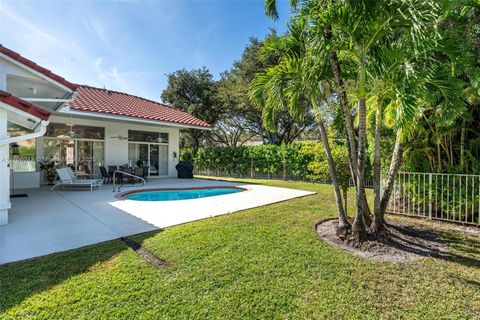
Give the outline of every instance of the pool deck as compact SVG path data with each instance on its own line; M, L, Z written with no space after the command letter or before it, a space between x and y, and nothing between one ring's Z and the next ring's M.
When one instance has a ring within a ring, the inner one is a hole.
M101 190L89 191L71 189L51 191L46 187L36 189L18 190L14 193L28 193L28 198L11 198L12 206L9 216L9 224L0 227L0 264L22 260L77 248L84 246L135 234L158 230L167 227L292 199L313 194L312 192L258 185L199 179L188 180L168 179L153 179L142 187L125 187L121 191L129 191L133 189L184 188L218 186L230 186L247 188L248 191L237 193L197 199L153 202L116 199L111 185L105 185Z

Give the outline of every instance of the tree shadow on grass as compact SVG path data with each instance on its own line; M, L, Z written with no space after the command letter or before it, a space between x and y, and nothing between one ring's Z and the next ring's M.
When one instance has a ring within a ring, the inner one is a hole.
M0 314L21 303L33 295L46 291L72 277L86 272L95 265L110 260L126 250L133 250L119 239L117 239L72 250L18 262L6 264L0 266ZM141 235L143 240L153 236L162 230L158 230Z
M480 268L480 240L472 237L463 236L457 232L442 232L441 234L424 228L419 228L409 225L388 224L388 228L393 231L394 236L388 240L388 245L402 251L412 253L421 256L432 257L460 264L469 267Z

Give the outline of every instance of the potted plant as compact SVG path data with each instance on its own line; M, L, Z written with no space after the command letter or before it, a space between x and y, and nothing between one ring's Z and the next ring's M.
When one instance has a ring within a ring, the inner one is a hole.
M41 172L42 171L44 171L48 182L48 185L53 185L53 183L56 177L56 161L55 161L51 159L41 162L39 162Z

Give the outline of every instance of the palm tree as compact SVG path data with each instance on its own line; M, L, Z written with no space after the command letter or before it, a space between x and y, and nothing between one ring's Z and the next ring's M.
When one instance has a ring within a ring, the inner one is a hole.
M437 21L438 11L434 1L423 0L357 1L350 0L340 1L331 0L319 1L303 1L301 7L297 8L297 0L291 4L297 9L292 21L305 20L304 26L311 31L306 39L310 42L309 49L312 54L305 55L302 59L316 59L320 57L329 57L330 66L341 106L343 110L349 145L351 166L356 183L356 213L352 228L352 240L362 241L365 237L366 229L366 207L364 182L365 170L366 123L367 105L366 101L370 88L369 84L373 74L371 70L377 58L387 49L390 42L400 43L402 47L409 47L417 56L436 34L435 27ZM358 125L358 137L356 142L352 124L350 124L351 117L345 80L345 74L353 75L349 78L355 83L355 92L358 99L357 109ZM267 13L276 16L275 1L267 0L266 5ZM380 202L378 196L376 202L378 207Z
M300 109L306 105L301 99L307 99L311 108L315 115L325 151L339 216L337 233L343 235L349 234L350 226L346 213L346 209L343 205L342 198L327 133L319 103L328 99L324 89L329 86L322 77L326 73L318 70L325 67L319 56L306 58L310 53L306 39L305 27L303 19L289 25L289 37L272 39L265 43L264 51L266 55L274 53L280 56L279 64L263 72L257 74L250 88L250 97L252 101L263 113L266 127L272 127L276 114L288 109L292 116L299 117L306 113Z

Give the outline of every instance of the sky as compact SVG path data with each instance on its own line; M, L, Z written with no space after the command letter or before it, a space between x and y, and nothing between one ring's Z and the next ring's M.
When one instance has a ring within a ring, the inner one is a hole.
M146 1L11 1L0 0L0 43L72 82L121 91L158 101L167 84L167 74L180 69L207 67L217 80L221 72L231 68L233 62L240 57L251 36L261 39L274 27L279 33L285 31L289 13L287 0L278 1L280 19L274 21L264 15L264 0L213 1L209 0Z

